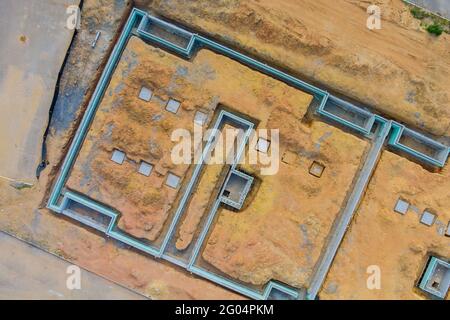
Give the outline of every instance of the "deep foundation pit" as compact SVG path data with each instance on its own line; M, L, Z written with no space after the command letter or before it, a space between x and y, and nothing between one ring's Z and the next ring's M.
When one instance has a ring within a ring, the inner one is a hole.
M436 256L447 260L450 255L450 237L443 235L450 219L450 173L446 167L441 172L433 173L417 164L386 150L382 155L381 159L360 206L339 250L322 289L319 295L321 299L420 299L425 297L417 286L430 256ZM377 266L381 277L380 288L370 290L367 285L368 276L373 275L373 270L368 273L369 266ZM420 222L424 211L429 211L436 217L432 225L428 226ZM406 202L407 209L394 212L398 199Z
M186 60L154 47L135 37L131 37L115 71L81 149L66 186L116 210L121 214L118 225L120 229L135 237L154 241L161 238L182 193L192 171L190 165L174 165L169 157L176 142L171 141L171 134L176 129L186 129L192 133L194 119L199 111L207 116L203 127L207 128L214 116L214 111L219 104L237 112L244 105L249 116L260 110L279 109L290 107L295 118L301 118L305 113L312 97L305 93L242 65L235 61L207 50L200 50L191 61ZM178 248L188 246L200 218L196 213L194 223L182 220L182 225L192 225L183 231L185 240L180 240ZM181 178L181 185L176 189L168 187L165 183L170 172ZM154 167L149 177L138 173L141 160ZM110 160L115 149L124 152L126 156L122 165ZM181 105L176 113L166 110L169 99L177 100ZM144 101L147 91L139 98L143 86L153 92L150 101Z

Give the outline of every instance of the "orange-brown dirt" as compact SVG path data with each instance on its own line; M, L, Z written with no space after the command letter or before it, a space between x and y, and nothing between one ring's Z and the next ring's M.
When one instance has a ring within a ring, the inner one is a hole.
M82 6L82 16L80 28L76 33L72 44L59 83L59 95L54 107L50 129L46 140L47 148L47 159L49 163L49 169L53 170L52 175L59 169L61 154L67 146L67 141L73 136L78 124L77 120L82 115L96 86L99 78L108 59L111 47L115 45L115 37L120 31L121 23L127 19L127 15L131 9L131 1L127 0L115 3L111 0L84 0ZM91 46L98 30L102 31L94 50ZM59 104L62 109L57 109Z
M139 61L130 68L128 75L130 99L139 105L151 109L152 104L133 100L142 84L148 85L159 96L165 100L170 96L182 101L180 115L191 121L197 108L212 112L218 103L239 109L242 104L246 105L248 111L266 108L270 105L276 109L290 108L298 120L303 116L311 99L309 95L245 67L234 61L206 50L199 52L193 63L179 58L160 50L147 45L137 38L132 38L129 43L124 56L130 55L130 61L123 59L119 68L126 62L131 62L135 59ZM151 291L145 286L154 287L147 282L147 274L128 270L134 276L128 275L126 269L120 268L116 274L112 274L108 267L114 261L106 262L111 257L106 254L107 250L103 248L104 240L96 235L88 236L90 232L67 221L59 219L44 211L34 213L39 216L39 225L46 234L29 236L22 228L32 225L33 214L30 210L28 215L13 217L3 213L2 218L5 229L33 240L41 246L60 253L88 268L105 264L104 271L99 272L147 293L156 298L166 297L202 297L194 291L205 287L201 285L176 287L176 283L185 283L185 280L177 281L175 276L174 280L164 277L159 280L164 292L160 293ZM147 154L139 154L139 147L133 148L134 142L124 143L117 137L117 145L111 144L105 151L98 148L99 152L109 153L113 147L130 148L129 156L136 161L141 158L151 161ZM32 190L14 191L22 196L8 200L8 208L18 208L25 193L29 192L37 199L43 192L36 193ZM112 110L109 116L120 125L120 115L127 119L135 106L130 104L131 111L120 112ZM122 166L113 164L117 168L127 171L130 176L137 169L130 163L126 163ZM146 268L149 274L156 274L166 269L172 270L163 263L156 269L152 267ZM98 113L100 120L107 117L102 110L111 107L102 103ZM139 255L117 248L107 241L112 250L132 254L133 260ZM109 95L117 83L114 78L104 100L109 101ZM131 136L119 136L128 139L139 137L140 131ZM136 262L127 262L133 270L138 270ZM108 124L100 132L108 136ZM212 290L206 297L214 297L217 291ZM216 297L238 297L227 293ZM166 290L167 286L173 287L171 296ZM159 107L162 113L167 114L162 103ZM108 164L110 154L104 156L104 162ZM121 252L117 260L123 263L124 259ZM86 140L88 146L91 142L89 136ZM93 123L92 130L95 130L97 125ZM92 165L91 170L100 169ZM55 241L59 237L66 240ZM77 175L77 168L72 172ZM150 258L148 263L155 263ZM86 250L78 249L87 246ZM139 69L141 73L133 73ZM80 160L84 156L82 150ZM45 176L41 181L45 184ZM128 95L121 97L126 100ZM110 139L115 139L112 133ZM96 251L103 253L96 255ZM133 277L137 278L130 282ZM136 175L137 179L142 178ZM57 230L52 234L53 229Z
M177 269L139 255L132 251L119 248L110 242L106 242L109 249L104 249L105 241L102 236L95 235L81 227L57 217L45 210L34 210L44 194L48 177L43 175L38 186L32 189L20 190L12 190L5 184L4 189L7 206L3 206L0 218L2 228L35 243L44 248L63 256L93 271L125 284L155 298L237 298L238 296L203 280L192 278L181 271L180 278ZM249 112L272 105L280 109L287 107L294 111L293 116L298 119L302 118L311 99L308 95L285 84L247 68L232 60L205 50L199 52L193 63L179 58L164 51L147 45L137 38L132 38L129 42L127 49L130 54L130 61L122 60L121 64L138 60L137 64L132 63L129 70L130 96L133 101L141 85L145 84L165 101L169 96L182 101L180 112L191 122L196 109L208 112L210 117L218 102L237 110L245 103ZM136 169L130 162L122 166L115 166L131 175ZM130 155L136 162L139 156L147 160L148 154L139 154L139 148L134 148ZM116 146L112 144L106 150L112 151L114 147L129 147L125 143ZM155 289L155 281L149 281L152 277L158 279L159 290ZM148 103L139 102L139 105L149 106L153 103ZM102 133L107 134L108 126L104 126ZM157 277L158 273L167 274L167 277ZM162 104L160 108L162 113L167 114ZM109 88L104 99L109 99ZM113 260L108 252L118 257ZM27 202L22 200L28 195ZM104 162L108 159L105 153ZM142 262L148 260L149 265ZM145 268L145 272L137 271ZM133 72L140 69L140 73ZM114 86L114 79L110 88ZM204 292L206 287L211 288ZM142 179L146 177L135 176ZM123 116L128 116L126 111ZM102 119L100 108L99 114Z
M279 171L274 175L260 175L261 165L243 164L240 169L256 177L258 181L249 195L244 208L238 213L222 207L218 212L218 217L202 254L204 259L223 272L242 281L257 285L263 285L272 279L280 281L299 288L307 285L314 266L317 261L334 220L340 211L348 192L357 173L366 150L367 142L322 122L313 121L310 125L302 123L290 114L296 112L288 107L264 110L264 116L268 116L268 120L260 122L260 128L280 129L280 155L284 160L280 162ZM318 161L326 166L320 179L308 173L313 161ZM251 113L256 118L263 118L263 110ZM245 112L246 108L242 106L241 111Z
M51 252L95 273L146 295L153 299L242 299L242 297L212 283L190 275L184 270L132 250L91 231L82 226L58 216L43 207L42 202L48 190L54 174L71 136L78 123L74 120L67 124L71 127L51 132L47 140L48 159L50 164L32 188L13 187L8 181L0 181L0 229L36 245L44 250ZM102 59L108 54L108 45L112 43L114 32L120 24L122 9L125 5L120 5L112 0L84 0L83 4L81 24L81 28L78 32L62 77L67 83L60 88L61 95L67 96L71 91L65 89L74 87L85 89L96 86L95 78L101 70ZM90 46L97 29L103 30L95 51ZM64 103L64 114L71 112ZM55 121L59 127L63 125L58 117ZM86 95L82 104L88 100ZM77 106L78 110L82 110L82 106ZM26 41L34 41L29 37Z
M176 246L177 250L185 250L190 245L202 217L205 215L214 195L217 195L218 188L220 188L219 182L225 165L213 164L205 167L202 177L196 188L196 190L184 214L184 217L179 228Z
M191 276L183 269L178 268L173 265L138 252L111 240L106 239L104 235L95 233L83 226L76 224L73 220L65 219L45 209L37 209L37 203L41 202L42 195L45 190L45 181L42 181L31 189L15 190L0 180L0 199L8 200L0 205L0 228L4 231L15 235L86 269L137 291L153 299L242 299L242 297L210 282Z
M190 245L201 220L217 197L225 177L227 165L226 163L216 164L215 162L204 166L201 176L190 201L186 208L181 222L179 227L176 245L177 250L184 250ZM234 143L229 143L224 146L217 143L211 154L213 157L215 152L222 152L223 159L227 159L228 155L232 154ZM225 124L218 139L226 140L226 130L230 130L230 132L234 133L234 127L228 124ZM233 141L235 141L235 135L234 136Z
M148 60L141 61L140 57L145 55L140 48L136 48L136 43L141 41L134 37L124 52L97 112L68 181L67 186L92 198L113 207L121 213L119 227L134 236L152 241L158 237L166 220L180 188L174 189L164 184L168 173L172 173L183 179L189 166L185 164L174 165L171 159L171 151L176 142L171 142L171 135L174 129L192 129L194 112L181 107L177 114L169 113L165 108L169 96L176 99L165 88L160 86L162 74L156 77L154 73L147 72L149 65ZM127 160L121 165L110 161L114 148L125 152ZM155 167L149 177L137 173L141 160L151 164ZM148 102L137 98L142 85L153 90L153 98ZM189 103L184 98L182 104ZM159 83L155 83L155 78L159 79Z
M450 221L450 172L447 167L440 173L431 173L420 166L386 150L382 156L379 164L361 205L333 263L323 288L319 295L321 299L419 299L423 297L415 286L424 270L428 253L446 258L450 257L450 239L439 232ZM368 278L371 274L367 273L367 268L372 265L379 266L381 273L381 289L369 290L366 284ZM436 213L439 222L430 227L419 223L420 215L427 208ZM393 209L399 196L414 205L405 215L397 214Z
M161 231L177 194L176 191L164 185L167 172L172 172L181 177L185 175L189 165L172 165L171 152L176 143L171 140L171 134L176 129L185 129L193 132L193 120L196 109L212 110L218 102L240 109L242 104L247 104L246 110L265 108L269 103L285 107L292 105L291 110L300 109L299 102L305 109L312 97L282 83L247 68L231 60L208 51L201 51L192 63L147 45L140 39L133 37L129 42L109 85L69 178L67 186L116 209L122 214L119 225L123 230L137 237L155 240ZM137 170L140 160L153 164L156 172L149 177L138 174ZM175 115L163 109L169 97L182 101L180 111ZM122 166L109 160L114 148L124 151L130 161L126 161ZM148 103L137 98L142 85L154 90L155 97Z
M449 135L449 112L447 107L449 98L449 36L433 37L424 32L399 0L377 0L382 9L383 30L369 32L365 27L367 16L365 10L371 1L344 0L331 2L325 0L237 1L224 0L187 2L175 0L170 2L152 1L151 7L153 11L177 20L260 57L275 65L279 65L302 77L316 79L331 89L361 101L399 119L418 126L438 135ZM419 298L414 286L425 262L425 254L429 251L448 256L448 245L442 246L442 235L435 245L436 229L419 224L417 215L410 210L406 216L395 215L392 210L398 194L410 199L410 189L417 201L411 201L422 211L426 206L438 211L439 219L448 220L448 170L440 174L431 174L415 164L390 153L384 153L380 167L384 171L374 176L384 180L376 188L371 185L368 194L377 192L374 208L365 202L360 211L343 244L320 295L322 299L341 298ZM49 183L48 171L44 171L36 185L30 189L17 189L0 180L0 229L10 232L44 249L57 254L96 273L118 282L156 299L235 299L241 297L207 281L190 276L182 269L133 251L39 207ZM108 9L112 7L108 0L87 0L90 18L85 13L81 23L96 26L97 22L109 16ZM68 130L66 135L50 136L48 152L51 164L55 169L72 130ZM378 263L382 268L382 292L366 288L366 267ZM303 160L290 150L282 154L286 162L306 161L302 170L307 170L311 159ZM80 64L80 71L88 79L99 64L90 67ZM207 71L197 69L196 82L201 84L209 75ZM77 54L81 62L99 60L97 56ZM199 98L199 105L208 101L214 106L218 100L211 101ZM216 257L217 266L227 268L226 264ZM244 99L257 100L261 92L255 92L255 97L248 96ZM390 196L389 201L383 200L389 190L397 196ZM181 73L172 84L176 85L184 78ZM240 266L234 277L242 277L243 270ZM218 224L214 232L219 235L222 227ZM89 48L90 38L86 37L83 43ZM440 196L435 198L431 190L437 190ZM321 179L327 178L328 165ZM283 277L271 274L266 279ZM265 258L264 252L260 251L261 261ZM230 215L218 220L231 220ZM256 282L264 282L259 274ZM89 36L95 36L95 27ZM238 95L233 102L241 101ZM270 85L264 91L270 93ZM150 1L138 0L140 4Z
M439 135L450 136L450 85L450 35L444 34L437 38L424 31L419 21L412 17L407 6L400 0L342 0L338 1L320 0L253 0L185 1L137 0L136 4L149 8L158 13L246 51L274 64L279 65L306 79L313 79L333 91L344 94L395 118ZM366 10L372 3L381 7L382 29L371 31L365 26L368 16Z

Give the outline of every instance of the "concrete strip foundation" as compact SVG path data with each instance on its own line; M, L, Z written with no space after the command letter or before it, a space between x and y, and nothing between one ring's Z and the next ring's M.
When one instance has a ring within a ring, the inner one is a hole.
M400 125L335 97L330 97L327 92L247 56L213 41L151 16L140 10L134 8L105 68L66 157L49 199L48 208L58 213L62 213L98 230L106 228L94 220L77 215L75 211L66 211L70 200L107 216L109 223L105 231L106 235L156 257L164 259L189 271L254 299L268 299L273 288L295 299L301 297L301 292L271 280L262 291L250 287L203 269L196 265L197 258L221 202L220 196L216 201L207 218L188 263L168 254L166 250L197 181L206 157L213 145L212 136L207 140L199 162L196 166L160 247L153 246L128 236L117 228L117 221L120 217L119 213L82 195L64 189L65 183L103 95L130 36L135 35L186 58L191 58L198 48L206 48L236 60L243 64L289 84L314 96L312 106L317 107L318 114L366 138L373 139L373 143L345 207L342 213L336 222L328 243L318 263L307 293L307 298L314 299L320 289L348 226L357 208L387 139L392 146L400 148L418 160L434 166L442 167L447 159L450 149L430 139L418 139L434 146L437 152L424 156L421 152L401 143L400 137L405 132L411 133ZM221 111L213 128L219 128L223 121L231 121L245 128L245 136L238 148L238 153L230 170L234 170L248 140L253 123L226 111Z

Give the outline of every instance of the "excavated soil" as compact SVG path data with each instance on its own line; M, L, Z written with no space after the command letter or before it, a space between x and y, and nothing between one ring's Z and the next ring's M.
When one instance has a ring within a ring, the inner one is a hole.
M42 172L40 178L32 188L11 183L7 181L0 181L0 229L61 257L90 271L142 293L154 299L242 299L242 297L208 281L188 275L184 270L144 255L94 232L72 221L61 217L43 208L45 196L49 191L52 181L76 127L83 108L89 99L89 94L96 85L96 78L102 70L101 66L105 61L123 17L126 20L127 2L120 3L112 0L83 0L81 28L77 33L61 78L60 89L53 116L47 143L47 154L50 166ZM97 30L101 30L102 34L94 51L90 46ZM26 41L34 41L28 37Z
M198 183L195 188L195 192L187 205L183 216L182 221L179 225L176 244L175 245L177 250L184 250L190 245L199 226L201 219L206 215L208 210L217 197L227 172L228 166L226 162L218 164L214 163L205 165L202 172ZM229 143L223 146L220 144L215 146L211 154L221 152L224 160L229 154L233 155L232 148L234 144ZM221 131L222 135L218 138L225 140L226 134L226 130L232 130L236 128L228 124L225 124Z
M282 127L281 162L279 177L260 177L256 167L244 165L242 169L258 178L242 211L236 213L222 208L202 254L203 258L223 272L235 278L258 285L274 279L301 287L307 280L330 225L341 205L345 193L356 171L365 146L364 142L322 123L300 124L311 97L220 56L202 49L192 64L141 43L135 39L130 42L133 49L143 53L136 68L146 66L129 83L133 95L128 96L118 88L117 97L135 102L140 79L158 92L162 103L151 102L144 105L163 108L163 101L172 95L182 100L181 112L191 120L196 109L209 112L210 119L218 102L255 116L265 125ZM382 30L370 31L365 28L369 1L349 0L334 2L323 0L239 1L235 0L205 1L155 1L139 0L137 4L150 7L152 11L183 23L308 79L314 79L332 90L358 100L391 116L438 135L449 136L450 122L449 103L450 43L446 34L438 38L428 35L399 0L379 0L383 21ZM240 296L204 280L190 276L183 270L161 261L156 261L39 207L60 161L92 86L119 23L123 6L118 10L112 0L85 0L81 31L77 35L62 78L62 84L50 131L48 151L52 172L47 169L33 188L18 188L0 180L0 228L96 273L157 299L236 299ZM437 226L427 227L418 222L418 212L431 207L444 225L449 219L449 172L431 173L410 161L385 151L360 209L340 249L320 295L321 299L412 299L422 297L414 287L426 261L427 252L449 257L448 238L438 234ZM136 175L136 163L126 162L119 173L127 177L126 192L133 193L125 207L142 206L144 191L134 185L128 175L147 184L151 178ZM149 220L154 224L150 231L139 225L141 212L132 212L128 222L129 230L141 236L153 238L168 215L164 210ZM367 290L367 266L376 264L382 268L382 290ZM100 149L95 169L109 177L113 172L105 154L112 151L111 146ZM399 195L409 200L416 206L403 217L392 210ZM327 166L320 180L307 173L312 160L318 160ZM186 224L184 246L201 217L195 215ZM137 161L150 153L140 154L141 144L131 141L131 159ZM90 43L98 29L103 31L99 44L101 51L90 50ZM115 141L126 147L131 136L117 135ZM113 118L123 126L125 113L116 113ZM137 111L134 126L138 127L142 110ZM216 180L213 172L204 179ZM201 209L208 200L199 199ZM117 184L107 187L117 192ZM151 196L151 208L157 203ZM68 103L60 99L66 95Z
M32 189L14 190L6 183L0 180L0 199L8 199L7 204L2 204L0 208L0 226L3 231L16 235L28 242L48 251L101 276L137 291L153 299L242 299L242 297L232 292L200 278L193 277L184 270L160 260L156 260L151 257L138 252L107 238L102 234L96 233L82 225L77 224L72 220L64 218L44 209L36 209L44 190L41 186L36 186Z
M243 164L240 169L258 179L246 201L244 208L238 212L223 208L218 211L218 218L208 239L202 255L204 259L223 272L237 279L256 285L262 285L273 279L299 288L307 285L315 264L320 254L333 222L341 208L358 170L368 143L323 122L314 122L310 125L306 125L290 115L295 111L287 107L282 110L275 108L267 112L254 113L255 118L267 114L269 119L259 126L272 129L280 128L280 155L282 159L278 172L274 175L260 175L261 165ZM320 178L310 175L309 169L314 160L326 166ZM245 107L240 110L245 112Z
M321 299L419 299L423 297L415 286L423 272L429 253L446 258L450 256L450 239L442 234L450 219L450 172L447 167L442 173L431 173L414 163L386 150L383 154L361 205L350 228L347 233L334 261L322 290L319 294ZM366 269L372 265L379 266L381 273L381 289L368 290L366 283L369 276ZM418 222L424 209L429 209L437 214L437 221L431 228ZM408 201L412 206L405 215L397 214L393 209L399 197Z
M420 21L413 18L407 6L399 0L379 0L374 3L381 8L382 29L371 31L365 26L368 16L366 9L375 2L367 0L344 0L340 1L318 0L253 0L185 1L181 0L165 1L136 0L137 4L151 9L155 12L203 32L257 56L275 65L279 65L304 78L311 79L332 90L362 102L394 118L438 135L450 136L450 88L448 84L450 80L450 35L444 34L437 38L427 33L420 25Z
M189 166L184 164L174 165L171 160L171 151L175 143L170 140L173 129L191 129L193 121L194 112L181 108L176 115L164 110L170 93L150 79L158 79L159 84L164 82L162 73L157 77L155 73L147 72L150 65L149 60L138 58L146 54L142 50L143 43L134 37L125 51L108 87L107 92L100 105L85 141L70 176L67 186L92 198L113 207L122 214L119 227L133 236L153 241L158 237L170 211L180 188L174 189L165 184L168 174L172 173L183 179ZM151 164L154 169L148 178L137 172L141 161ZM125 152L127 160L121 165L110 160L115 149ZM142 86L149 88L153 91L153 97L149 102L141 100L138 96ZM136 48L136 43L140 43L141 47ZM183 105L189 102L182 100Z
M206 50L200 51L192 63L145 44L142 40L133 37L129 42L98 110L66 186L114 208L122 214L119 224L120 228L134 236L152 241L158 237L171 210L175 208L174 202L178 192L164 185L169 170L182 178L188 169L188 164L174 165L171 159L171 152L177 142L171 141L171 134L176 129L183 129L193 132L193 121L196 109L212 113L218 103L223 104L242 111L245 104L245 111L252 114L258 110L265 110L273 105L277 106L277 110L291 106L292 114L304 113L311 100L310 96L273 79L251 70L229 59ZM147 177L136 172L141 159L154 165L155 173ZM109 160L114 149L123 150L127 156L127 161L121 166ZM164 110L169 96L181 102L180 110L176 115ZM141 101L138 96L141 86L147 87L154 91L154 96L150 102ZM266 112L260 112L264 117Z

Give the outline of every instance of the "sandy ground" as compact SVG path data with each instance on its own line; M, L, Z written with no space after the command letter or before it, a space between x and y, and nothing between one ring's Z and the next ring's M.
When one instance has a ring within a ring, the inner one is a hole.
M276 175L261 175L259 170L261 166L247 164L240 166L241 170L256 177L258 181L251 192L243 209L237 212L223 207L218 213L218 218L207 241L202 257L220 270L242 281L257 285L262 285L273 279L299 288L306 287L334 220L338 214L355 177L365 153L368 143L327 124L315 121L311 124L303 124L297 119L288 115L294 111L287 108L281 112L276 109L271 111L251 112L257 118L263 117L266 113L270 115L268 122L259 124L262 128L280 129L280 155L284 158ZM318 178L309 174L309 169L313 161L317 161L326 166L322 176ZM240 111L245 112L245 106Z
M91 185L101 187L90 192L90 185L87 181L84 188L79 189L114 206L133 199L143 211L135 219L147 220L152 213L152 203L143 203L136 191L130 199L127 185L116 188L116 195L101 185L110 187L117 181L113 175L104 175L106 169L120 174L117 179L124 179L125 174L131 176L127 183L138 186L143 178L133 175L131 167L124 167L123 172L108 160L113 145L126 151L135 162L147 154L153 155L152 150L147 150L149 145L157 145L163 155L173 146L161 136L155 142L146 128L151 124L157 136L161 126L170 128L188 128L186 120L192 122L196 109L213 111L218 104L255 119L261 128L280 129L282 151L294 154L289 165L283 165L279 174L269 177L259 177L262 181L261 186L254 196L254 200L242 214L225 214L219 222L220 228L212 235L211 247L207 247L205 257L222 271L255 284L263 284L273 277L296 286L305 285L322 247L324 240L354 178L367 145L364 141L323 123L301 124L312 97L247 68L234 61L206 50L200 50L192 63L145 44L137 38L132 38L129 43L90 131L104 134L104 147L95 144L97 139L90 135L84 144L90 146L81 153L72 175L77 183L91 177L99 177L99 181ZM136 97L142 85L150 87L156 96L154 104L139 102ZM327 174L320 179L312 177L307 171L314 160L325 163ZM177 115L168 114L163 108L169 96L180 100L182 108ZM188 211L186 218L194 221L183 220L181 227L181 237L186 236L185 225L197 225L203 211L192 218ZM103 148L107 148L101 166L81 164L85 161L94 161ZM281 227L269 228L275 211ZM200 182L217 178L217 172L211 176L203 176ZM298 184L292 187L292 175L298 176ZM96 173L82 173L81 167L85 167ZM257 168L248 167L248 171L258 175ZM209 199L202 199L201 207L206 207ZM254 259L250 258L256 250L266 254L256 254ZM179 248L185 248L187 244L178 242ZM254 229L251 233L245 232L251 225ZM189 240L194 232L188 228ZM262 235L257 245L250 246ZM276 195L286 200L278 202ZM233 242L235 236L242 242ZM308 200L302 199L306 191ZM152 189L147 186L142 193ZM154 163L154 158L145 160ZM272 246L272 251L263 250ZM70 187L75 188L73 183L69 182ZM135 223L139 228L143 223ZM128 131L120 130L124 126Z
M147 45L134 36L129 42L97 113L68 182L68 187L99 201L108 204L123 214L118 224L123 230L135 236L153 241L158 237L170 212L176 209L175 201L178 191L168 187L164 184L168 172L172 172L183 179L189 165L174 165L170 154L178 141L172 141L171 134L176 129L184 129L192 133L194 116L197 110L206 111L211 116L217 104L223 104L235 109L248 111L247 116L259 108L267 112L271 105L290 105L292 109L305 110L311 98L307 95L284 84L245 67L236 62L206 50L200 51L192 63ZM125 151L129 160L120 166L109 160L114 148ZM141 159L154 165L155 172L148 177L138 174L137 169ZM142 85L153 90L154 96L150 102L139 100L138 95ZM181 102L180 110L175 114L166 111L165 107L170 97ZM190 179L184 179L183 183L187 183Z
M67 274L68 268L71 264L57 257L10 236L0 231L0 249L2 253L0 257L0 299L81 299L85 300L94 299L101 299L110 300L114 299L127 300L140 300L145 299L145 297L109 281L85 270L81 269L80 276L80 289L69 290L66 284L68 276L74 273Z
M50 107L53 97L58 74L71 41L74 31L67 28L66 23L67 18L66 9L69 5L78 5L79 0L44 1L36 0L29 1L5 0L0 3L0 35L2 42L0 49L0 109L2 113L0 120L0 178L6 178L34 183L36 179L36 169L41 159L41 152L43 137L47 125ZM8 17L15 17L13 21Z
M305 78L313 77L333 90L348 95L395 117L439 135L449 135L449 114L447 109L449 94L449 47L448 34L435 39L424 32L398 0L379 0L383 10L383 30L370 33L365 27L367 1L345 0L331 3L325 0L279 1L222 1L213 2L199 1L187 3L153 1L152 7L155 12L168 16L259 56L272 64L285 67L293 73ZM49 146L50 169L46 170L33 188L19 190L11 187L8 182L0 181L0 228L61 256L91 271L157 299L169 298L200 299L235 299L241 297L209 282L187 275L184 270L135 252L82 227L39 208L60 160L80 113L88 98L87 94L95 85L95 78L119 24L123 5L110 0L84 0L87 19L82 20L82 31L77 34L78 40L63 76L67 81L58 98L60 106L52 124ZM367 243L355 247L352 261L339 254L326 285L320 296L324 298L399 297L417 298L411 287L422 267L424 254L432 245L424 241L418 258L407 258L412 264L410 277L399 277L409 266L398 267L397 252L403 253L411 236L406 240L396 238L392 241L393 255L383 251L386 241L376 243L376 253L393 272L388 281L390 289L395 287L395 279L401 279L399 286L382 294L365 289L366 269L372 249ZM357 236L364 241L367 231L375 238L384 231L383 221L369 221L383 226L372 231L365 227ZM416 173L405 172L402 184L405 195L416 180ZM207 68L190 75L199 89L209 74ZM97 28L103 31L96 51L89 48ZM31 124L41 129L46 127L46 119L35 122L29 121L23 132L29 130ZM421 168L400 158L405 167L421 172ZM408 215L400 218L414 219L408 226L417 226L417 216ZM385 184L394 190L399 179L394 182L386 178ZM232 105L240 102L241 96L226 98ZM174 87L184 77L181 72L173 83ZM244 102L258 98L244 95ZM383 210L393 206L394 196ZM0 68L2 81L7 69ZM348 250L352 251L352 244L343 245ZM208 100L203 96L197 103L203 103ZM356 280L348 284L349 275ZM423 204L415 204L423 210L426 200ZM31 42L24 41L24 46L31 46ZM429 180L432 185L436 174ZM400 170L395 166L387 170ZM396 228L391 234L399 234ZM377 214L369 216L376 220Z
M0 182L0 199L8 199L7 204L2 204L0 208L0 229L12 234L45 250L62 257L66 260L94 273L130 288L154 299L242 299L242 297L209 282L189 275L184 269L178 268L171 264L134 251L129 247L105 238L103 234L98 234L87 228L58 216L45 209L35 209L40 200L44 191L39 184L31 189L16 190L10 187L4 182Z
M423 297L415 287L421 275L429 254L433 254L446 258L450 257L450 238L439 233L450 221L450 171L446 167L442 173L431 173L418 165L385 150L354 221L346 235L328 275L323 290L319 293L320 299L419 299ZM366 285L368 275L367 268L372 265L378 265L381 271L381 290L369 290ZM438 221L431 228L419 223L419 218L424 209L429 209L436 213ZM399 196L408 201L413 205L404 216L392 211Z
M195 189L195 193L192 196L186 208L176 234L177 240L175 245L177 250L185 250L192 242L195 233L199 231L199 227L202 217L205 217L218 195L228 172L229 165L224 162L219 164L212 164L204 166L200 177ZM225 160L230 153L232 155L234 144L226 144L223 149L221 144L215 146L214 150L211 154L222 152ZM221 131L222 135L222 139L225 139L227 130L234 130L233 126L226 124ZM233 139L233 143L237 140Z
M26 203L22 201L27 194L32 195L36 204L40 196L38 188L45 189L45 177L43 177L40 186L30 189L17 190L13 192L6 187L1 189L9 198L8 205L4 207L0 215L2 227L31 240L48 249L75 261L79 264L145 293L154 298L237 298L240 297L203 280L194 278L160 261L155 261L143 256L137 260L138 254L105 241L102 237L64 220L59 219L45 211L34 211L35 205L30 197ZM205 111L212 111L219 102L229 106L238 106L244 103L254 110L266 105L286 106L297 112L300 119L304 114L311 97L286 85L243 66L231 60L205 50L201 51L197 56L194 64L146 45L137 39L132 39L128 46L136 52L140 62L135 68L136 74L130 74L130 80L135 86L135 94L139 87L136 83L146 83L151 88L159 88L159 95L166 99L170 96L180 99L182 103L181 114L187 115L191 122L195 110L199 107ZM155 266L142 269L143 260ZM11 215L21 209L21 215ZM43 234L36 234L36 228L40 229ZM90 248L79 252L78 247ZM29 212L24 212L23 208L30 208ZM168 269L173 271L162 271Z
M122 214L118 226L126 232L136 237L154 241L160 234L174 203L179 191L189 180L184 178L190 165L186 164L174 165L171 159L171 151L175 144L171 139L173 129L192 130L194 116L195 112L181 108L176 115L164 110L170 96L178 101L182 100L182 104L189 103L178 96L173 96L163 87L147 82L148 77L155 75L148 72L149 62L141 58L146 55L139 46L140 40L133 38L125 50L97 113L69 178L67 186L115 209ZM114 148L125 152L127 159L122 165L110 161ZM168 187L165 183L169 172L181 178L180 187L176 189ZM138 96L142 86L152 89L153 97L149 102L141 100ZM138 172L141 161L151 164L154 169L148 178Z
M283 0L279 1L263 0L241 1L237 0L203 1L186 2L181 0L158 1L137 0L137 4L150 8L160 14L171 18L251 53L273 64L281 66L306 79L312 79L331 90L355 99L390 116L438 135L450 136L450 112L448 107L450 96L450 86L447 85L450 79L450 35L445 34L436 39L420 27L420 21L414 19L405 5L399 0L380 0L375 3L381 7L382 19L382 30L370 31L366 26L368 15L365 10L374 1L363 0Z
M240 299L243 298L206 281L187 275L184 270L135 252L117 243L107 241L101 236L71 222L65 220L42 208L42 202L64 153L64 149L77 126L77 120L86 104L90 93L95 86L97 78L122 19L126 17L127 1L97 0L85 0L83 4L81 29L77 34L61 79L61 86L47 143L49 166L41 175L40 180L31 188L13 188L8 181L0 181L0 229L15 235L41 248L64 258L90 271L140 292L154 299ZM94 50L90 46L97 30L102 30L102 35Z

